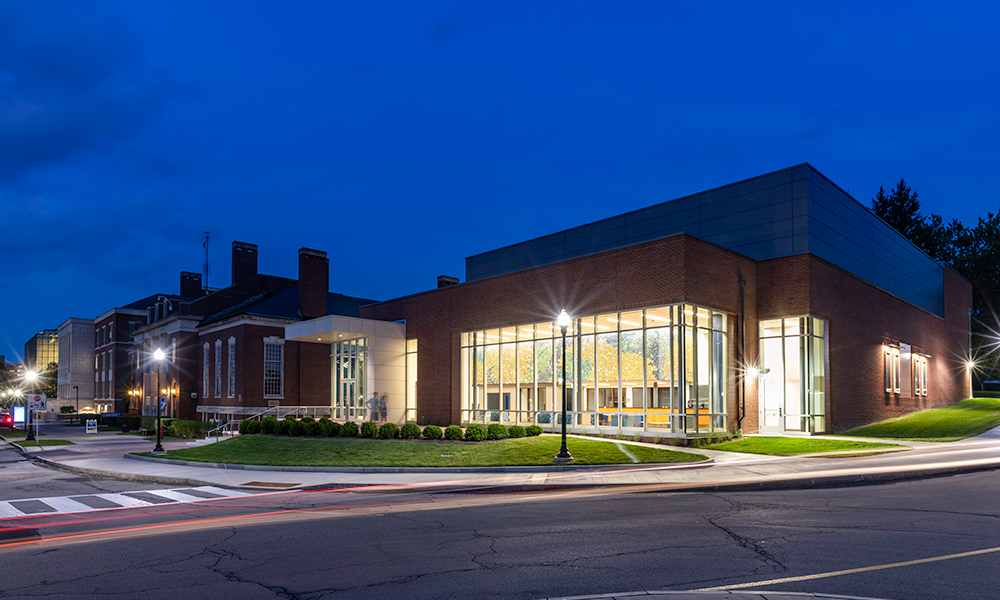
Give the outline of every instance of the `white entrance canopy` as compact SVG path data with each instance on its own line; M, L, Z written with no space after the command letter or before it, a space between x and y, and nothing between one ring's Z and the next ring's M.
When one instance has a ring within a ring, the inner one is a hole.
M367 367L365 371L365 390L387 394L388 421L400 423L405 421L408 402L406 398L406 338L405 323L400 323L332 315L322 317L285 326L285 340L330 345L365 339L367 346ZM338 392L334 388L333 396ZM332 396L331 403L336 400Z

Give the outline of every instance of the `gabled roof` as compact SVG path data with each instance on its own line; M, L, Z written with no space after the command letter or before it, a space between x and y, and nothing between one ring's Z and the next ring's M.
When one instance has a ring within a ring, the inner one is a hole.
M208 316L198 325L201 327L243 314L261 317L288 320L302 320L298 305L298 288L288 288L276 293L262 293L249 298L238 304ZM335 293L327 293L327 301L326 314L333 315L358 317L360 313L359 307L378 302L374 300L347 296Z

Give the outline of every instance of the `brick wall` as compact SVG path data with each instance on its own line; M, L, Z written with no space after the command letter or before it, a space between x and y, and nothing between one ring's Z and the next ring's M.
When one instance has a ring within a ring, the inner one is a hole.
M460 418L460 333L471 330L515 325L553 319L564 306L571 315L591 315L688 301L728 313L731 329L739 310L739 274L747 280L746 311L749 319L755 318L755 261L685 235L677 236L484 280L439 289L362 308L361 317L388 320L407 319L407 337L418 341L417 422L458 423ZM728 378L728 397L731 428L735 428L738 373L732 368ZM738 336L729 335L730 364L736 364ZM755 353L756 339L754 335L747 345L748 352ZM756 411L755 396L747 401L748 410Z
M971 303L971 286L950 269L945 269L945 320L930 314L814 256L804 255L759 262L683 234L673 237L489 279L439 289L362 308L361 317L407 321L407 337L419 339L417 405L419 422L456 423L460 417L460 333L473 330L508 326L553 319L563 306L573 315L589 315L683 302L688 302L728 313L730 370L727 393L730 430L737 428L740 378L739 368L739 277L745 278L746 353L750 363L757 362L757 319L812 315L828 321L828 363L826 387L828 431L837 431L930 406L942 406L965 397L969 384L962 362L968 344L967 313ZM883 386L882 343L902 342L930 355L927 399L887 397ZM744 432L758 430L757 382L746 380Z
M758 317L762 319L810 314L828 321L829 367L827 371L828 431L834 432L908 413L921 408L941 406L963 399L969 388L968 376L962 364L961 350L968 347L967 314L971 304L971 286L951 269L945 268L945 319L940 318L916 307L812 255L800 255L758 263ZM927 398L886 393L883 379L884 343L910 344L914 351L930 353Z

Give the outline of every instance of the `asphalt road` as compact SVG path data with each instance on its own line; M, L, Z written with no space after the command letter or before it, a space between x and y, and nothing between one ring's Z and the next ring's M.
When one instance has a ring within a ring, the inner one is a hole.
M373 489L287 493L0 521L0 564L5 565L0 598L74 597L211 598L538 598L644 590L695 590L758 583L750 588L900 599L996 598L1000 583L1000 471L869 486L781 491L722 493L657 492L650 488L497 494L386 494Z
M24 458L14 447L0 443L0 501L18 500L22 499L100 493L110 493L154 489L165 489L171 486L145 482L135 482L80 474L41 466Z

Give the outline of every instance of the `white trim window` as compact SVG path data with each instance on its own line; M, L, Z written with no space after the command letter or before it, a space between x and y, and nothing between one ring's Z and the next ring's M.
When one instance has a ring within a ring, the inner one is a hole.
M222 340L220 339L215 341L215 369L214 373L215 375L214 379L215 383L215 397L220 398L222 394Z
M236 353L236 341L235 337L230 337L228 340L228 379L227 398L235 398L235 383Z
M264 398L279 398L283 397L283 340L273 337L264 339Z
M209 397L210 393L209 385L210 379L210 345L206 342L203 346L203 391L202 393L203 397Z
M898 349L893 349L893 385L894 393L899 394L901 390L900 387L900 353Z
M884 387L886 393L892 393L893 388L892 373L892 351L889 347L884 350Z
M915 360L914 377L915 375L914 390L914 395L927 396L927 379L928 361L926 356L917 356Z

